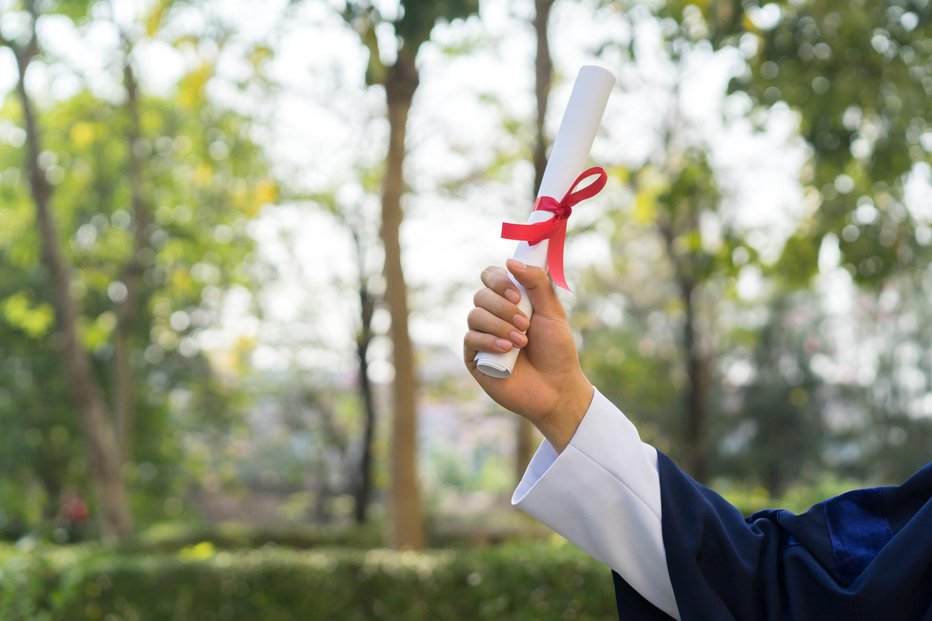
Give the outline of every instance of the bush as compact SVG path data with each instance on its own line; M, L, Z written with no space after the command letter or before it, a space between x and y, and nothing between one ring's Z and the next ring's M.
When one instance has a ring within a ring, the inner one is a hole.
M0 618L9 621L146 621L287 621L467 620L607 620L616 616L609 570L561 541L546 543L508 545L483 550L411 552L336 549L305 551L271 548L256 550L222 551L206 541L171 554L130 554L85 547L46 550L0 558Z
M344 527L285 525L257 527L253 525L229 522L202 526L171 523L161 524L150 528L120 545L120 551L133 553L146 552L170 552L199 543L208 542L220 549L240 549L264 547L270 544L287 548L308 549L323 547L339 547L368 549L378 546L382 540L382 527L378 524Z
M832 497L864 486L863 484L853 480L840 479L827 473L814 482L790 486L780 497L771 496L762 486L752 487L737 485L732 482L717 482L713 486L725 499L734 505L746 516L761 510L778 508L788 510L798 514L806 511L813 505Z

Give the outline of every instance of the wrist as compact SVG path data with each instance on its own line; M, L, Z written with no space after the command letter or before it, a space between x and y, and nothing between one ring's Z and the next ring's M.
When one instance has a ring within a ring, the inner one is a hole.
M574 435L589 408L594 395L594 387L584 376L572 388L561 392L562 397L551 411L539 419L535 423L537 427L558 453L564 450Z

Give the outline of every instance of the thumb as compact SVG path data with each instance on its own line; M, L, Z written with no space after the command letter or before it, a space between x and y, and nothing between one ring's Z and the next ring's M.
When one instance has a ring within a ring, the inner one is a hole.
M565 315L562 305L557 297L546 271L540 268L527 265L514 259L509 259L506 265L515 278L527 291L528 296L535 312L544 316L561 317Z

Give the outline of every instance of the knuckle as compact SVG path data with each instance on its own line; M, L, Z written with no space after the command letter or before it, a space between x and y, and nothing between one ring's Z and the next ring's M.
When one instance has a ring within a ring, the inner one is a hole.
M497 294L490 289L485 289L479 297L478 303L476 305L477 308L486 310L491 312L496 308Z
M473 298L473 302L474 306L480 306L484 293L487 289L485 288L481 288L474 293Z
M493 282L491 286L497 293L502 294L507 287L510 283L510 280L504 272L495 273Z
M500 278L504 270L500 267L496 266L487 266L483 271L482 275L483 282L490 286L491 286L491 283L497 282Z

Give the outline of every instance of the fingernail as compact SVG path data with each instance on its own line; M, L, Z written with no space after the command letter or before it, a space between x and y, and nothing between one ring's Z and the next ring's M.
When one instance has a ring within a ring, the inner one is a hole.
M513 343L518 347L522 347L527 344L527 337L523 334L516 331L512 331L509 336Z
M510 350L513 346L512 342L504 339L496 339L495 342L496 346L504 350Z
M520 294L516 290L512 289L507 289L505 292L505 296L511 303L516 304L520 301Z
M520 330L527 330L529 327L529 319L525 316L521 314L516 314L513 318L513 324Z
M524 263L519 261L515 259L510 259L510 268L512 272L517 271L522 271L527 267Z

